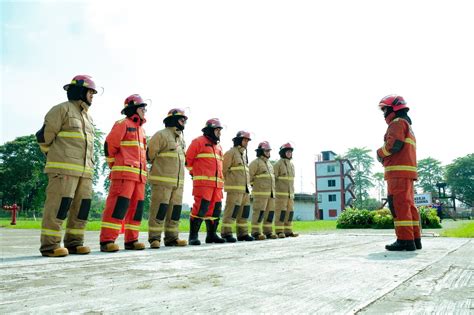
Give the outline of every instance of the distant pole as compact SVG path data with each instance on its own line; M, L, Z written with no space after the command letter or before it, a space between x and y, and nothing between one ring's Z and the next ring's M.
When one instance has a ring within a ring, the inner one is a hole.
M301 184L300 182L301 187L300 192L303 193L303 171L301 168Z

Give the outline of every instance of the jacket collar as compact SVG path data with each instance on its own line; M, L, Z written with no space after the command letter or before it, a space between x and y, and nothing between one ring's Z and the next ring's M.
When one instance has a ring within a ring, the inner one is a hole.
M247 149L243 147L239 145L239 146L236 147L239 152L243 154L246 150Z
M88 104L81 100L70 100L68 101L75 105L78 110L81 111L83 110L87 112L90 106Z
M166 129L170 131L173 135L179 136L182 135L182 131L180 130L176 127L166 127Z
M129 117L125 117L128 119L136 125L139 126L144 125L142 124L146 123L146 119L141 119L139 115L137 114L135 114Z

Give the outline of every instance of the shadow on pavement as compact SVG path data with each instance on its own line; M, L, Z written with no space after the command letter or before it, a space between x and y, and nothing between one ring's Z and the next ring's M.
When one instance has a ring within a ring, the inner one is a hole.
M383 251L385 252L372 253L368 255L367 259L370 260L402 260L411 259L417 256L417 254L415 251L409 252L404 251L400 252L395 252Z

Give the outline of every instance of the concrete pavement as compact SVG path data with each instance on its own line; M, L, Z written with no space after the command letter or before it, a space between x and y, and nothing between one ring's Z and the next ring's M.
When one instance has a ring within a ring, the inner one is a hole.
M368 314L392 313L431 314L474 314L474 243L472 239L429 237L423 239L423 249L415 252L386 252L383 245L394 240L393 231L348 230L344 233L327 233L309 234L294 238L255 242L176 248L165 248L135 252L100 253L98 243L98 232L86 232L86 243L94 250L90 255L59 258L44 258L39 255L39 230L17 230L1 228L0 313L157 313L248 313L305 314L309 313ZM143 232L140 236L144 242L147 236ZM119 244L123 249L123 241L121 237Z

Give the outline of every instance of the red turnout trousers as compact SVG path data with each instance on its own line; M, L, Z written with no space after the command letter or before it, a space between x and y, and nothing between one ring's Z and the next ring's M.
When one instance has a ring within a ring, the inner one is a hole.
M388 193L388 201L390 210L394 218L395 232L398 240L411 240L421 237L419 223L420 225L420 217L414 202L414 188L413 179L409 178L394 178L390 179L387 179Z
M199 218L205 220L214 220L219 219L222 209L223 188L200 186L194 186L193 189L194 202L193 207L191 211L191 217Z
M119 179L112 179L109 194L107 198L102 220L100 238L100 243L114 242L118 237L123 221L125 225L125 243L132 242L138 240L140 223L142 219L144 204L144 199L145 183L131 180Z

